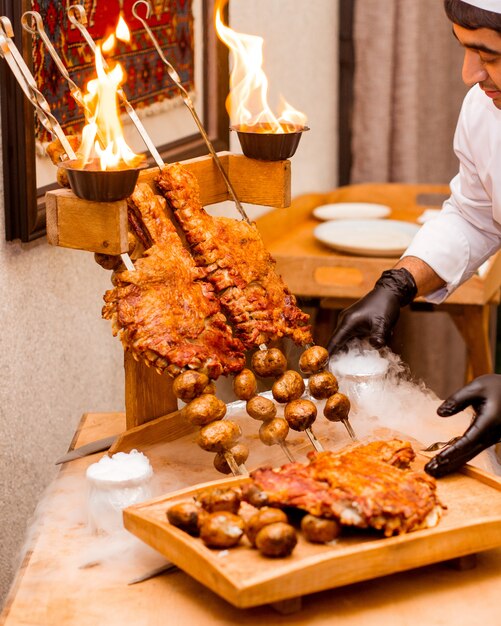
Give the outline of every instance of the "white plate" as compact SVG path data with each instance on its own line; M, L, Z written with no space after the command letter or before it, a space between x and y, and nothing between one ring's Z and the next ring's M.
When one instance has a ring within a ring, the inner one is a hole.
M314 231L315 238L322 243L337 250L363 256L398 256L404 252L419 229L419 226L405 221L389 220L341 220L325 222L316 227Z
M356 202L346 202L344 203L336 203L323 205L315 208L313 214L318 220L353 219L374 219L387 217L391 212L390 207L379 204Z

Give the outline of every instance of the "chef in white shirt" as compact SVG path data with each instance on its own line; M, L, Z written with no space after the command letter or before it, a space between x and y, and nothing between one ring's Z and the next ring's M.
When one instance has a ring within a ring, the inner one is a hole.
M471 88L464 99L454 139L454 148L460 162L459 173L451 182L451 195L436 218L424 224L409 247L394 268L383 273L370 293L342 312L328 347L331 354L341 350L353 338L367 338L374 347L382 347L388 343L402 307L407 305L418 295L434 303L440 303L458 286L473 275L480 265L501 247L501 0L444 0L444 6L455 36L464 49L462 79ZM449 417L471 405L475 411L475 417L471 425L457 442L440 453L426 465L426 472L438 477L454 471L481 452L501 440L501 375L492 374L480 377L445 400L436 411L441 417Z

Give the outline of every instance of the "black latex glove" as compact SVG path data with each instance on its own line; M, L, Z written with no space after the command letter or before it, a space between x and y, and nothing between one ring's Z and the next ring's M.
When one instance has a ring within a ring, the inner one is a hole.
M501 375L492 374L479 377L444 401L437 410L438 414L443 417L451 416L463 410L468 406L472 406L476 414L471 424L462 437L455 443L441 452L426 464L425 468L426 472L435 477L440 477L456 470L485 449L495 444L501 440Z
M330 354L337 352L351 340L356 338L368 340L370 344L376 348L381 348L388 344L400 313L400 308L410 303L417 294L417 288L412 274L405 268L386 270L375 284L374 288L365 296L346 309L341 312L337 326L329 341L327 348Z

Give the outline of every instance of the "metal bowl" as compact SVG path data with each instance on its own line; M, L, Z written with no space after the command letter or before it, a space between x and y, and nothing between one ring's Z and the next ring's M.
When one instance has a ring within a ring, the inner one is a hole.
M82 199L101 202L111 202L121 200L129 197L132 193L136 184L140 170L147 166L145 165L139 167L120 170L102 170L95 168L96 164L93 160L85 168L81 169L81 162L77 160L69 160L63 162L58 166L65 169L70 186L75 195Z
M295 153L301 137L302 132L309 130L308 126L297 127L291 132L287 127L283 126L285 133L279 133L270 132L271 128L270 124L257 124L251 128L247 127L243 128L239 125L231 126L230 129L237 132L244 156L251 158L269 161L275 161L284 160L292 157Z

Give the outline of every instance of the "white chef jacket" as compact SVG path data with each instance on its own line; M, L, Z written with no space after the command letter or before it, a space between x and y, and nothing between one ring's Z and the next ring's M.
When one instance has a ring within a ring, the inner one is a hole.
M451 195L436 218L425 223L419 231L403 256L415 256L426 262L446 283L445 287L427 295L426 300L439 304L462 283L472 276L482 263L501 247L501 111L496 108L491 99L484 94L477 84L467 94L462 106L454 139L454 150L460 161L459 173L450 182Z

